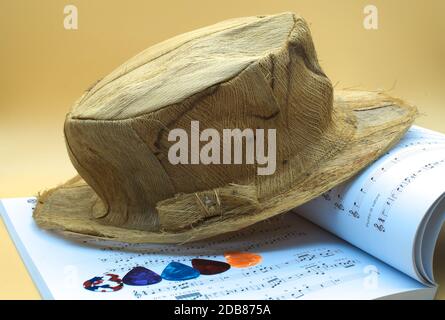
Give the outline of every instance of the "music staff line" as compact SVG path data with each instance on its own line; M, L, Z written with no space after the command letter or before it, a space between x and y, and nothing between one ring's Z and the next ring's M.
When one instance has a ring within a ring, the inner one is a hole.
M133 291L135 297L141 298L144 296L148 297L156 295L157 299L164 299L173 297L183 299L190 299L194 298L207 299L222 297L242 292L257 290L272 289L284 283L289 284L302 279L309 279L316 276L324 276L328 270L339 268L350 268L355 266L359 262L343 257L338 259L335 263L328 264L321 261L316 262L312 262L304 266L298 267L303 270L295 273L295 264L291 261L277 265L259 268L250 272L239 273L238 275L224 276L207 281L191 281L172 286L167 286L153 290ZM228 286L233 288L216 291L215 290L219 283L224 283L224 286ZM248 285L239 287L240 279L250 278ZM274 275L264 278L257 278L280 270L280 278ZM213 292L209 294L201 294L201 292ZM164 292L164 296L159 294Z
M352 203L351 207L346 208L344 199L345 189L350 187L346 184L328 191L327 193L323 194L324 200L329 202L335 199L333 204L335 212L346 212L354 218L359 219L360 217L360 210L366 196L366 195L375 183L394 166L409 158L421 150L425 152L433 152L438 150L445 149L445 139L442 138L435 141L427 140L429 138L421 137L415 137L418 141L408 141L414 138L406 139L407 141L402 141L398 148L387 153L386 156L388 157L395 153L395 156L388 161L382 166L375 170L371 176L363 185ZM406 187L408 178L406 178L398 184L391 192L380 211L379 217L375 219L374 227L380 231L384 231L384 228L382 224L386 218L385 214L388 210L384 208L385 204L389 206L388 202L394 202L396 194ZM336 194L338 196L332 196L332 194Z

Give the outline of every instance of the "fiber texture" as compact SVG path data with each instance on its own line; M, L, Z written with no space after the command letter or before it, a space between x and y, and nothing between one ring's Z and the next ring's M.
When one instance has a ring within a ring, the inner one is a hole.
M302 18L292 13L233 19L181 35L149 48L124 64L87 91L75 104L66 118L64 130L68 152L71 160L81 177L41 195L34 216L38 224L45 228L131 242L175 242L188 241L238 229L308 201L354 174L375 159L400 138L415 118L416 109L401 101L381 93L365 92L340 92L335 99L332 84L319 65L308 25ZM214 127L221 135L223 129L276 129L277 142L276 173L268 176L257 175L257 164L188 164L170 164L167 152L173 143L167 140L169 130L181 128L190 134L190 121L199 121L201 130Z

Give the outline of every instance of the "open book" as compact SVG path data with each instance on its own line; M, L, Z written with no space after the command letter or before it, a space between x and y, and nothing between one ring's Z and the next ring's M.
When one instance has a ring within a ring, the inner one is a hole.
M43 298L52 299L364 299L399 298L433 299L437 288L434 282L432 264L434 247L445 216L445 135L413 126L397 146L350 181L329 191L306 205L240 231L201 242L178 245L132 245L115 243L111 246L95 241L77 243L37 227L31 217L35 198L6 199L1 201L0 211L11 236ZM122 281L129 272L140 272L141 267L150 270L150 279L158 279L150 284ZM209 274L192 269L194 259L226 267ZM237 254L249 261L250 253L253 262L242 265L231 262L230 257ZM183 268L172 271L172 267ZM175 279L170 276L183 275Z

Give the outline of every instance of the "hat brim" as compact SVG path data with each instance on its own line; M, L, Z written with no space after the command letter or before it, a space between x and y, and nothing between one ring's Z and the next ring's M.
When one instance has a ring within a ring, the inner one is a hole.
M93 209L99 199L94 190L78 176L61 185L40 195L33 217L40 227L60 232L69 237L84 240L109 240L115 242L142 243L182 243L199 240L238 230L281 213L288 211L319 196L328 190L352 177L398 142L412 124L417 114L416 108L383 93L362 91L335 91L334 109L355 119L355 131L350 140L342 150L331 157L325 159L301 181L297 181L293 186L284 192L263 201L260 210L249 215L225 218L224 223L219 224L217 228L212 224L202 224L182 232L152 232L118 227L101 223L93 214Z

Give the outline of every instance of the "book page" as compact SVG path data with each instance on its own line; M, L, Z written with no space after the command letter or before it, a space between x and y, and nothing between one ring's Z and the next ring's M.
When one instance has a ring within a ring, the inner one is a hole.
M431 282L432 272L431 261L425 264L427 268L422 268L419 257L423 235L428 234L429 239L423 243L425 250L431 252L427 255L432 261L432 253L444 216L443 208L438 203L445 191L445 135L418 127L412 127L398 145L350 181L333 189L307 204L295 209L303 216L358 247L422 282ZM429 233L425 233L425 226L434 211L440 217L435 217L435 225L428 227ZM436 208L440 211L429 210Z
M433 269L433 261L436 244L439 240L440 231L445 221L445 194L443 194L430 209L430 213L425 216L417 233L417 238L414 251L415 259L419 274L424 278L424 282L427 283L435 284Z
M114 243L112 247L101 247L99 242L81 243L71 241L55 234L38 228L32 218L32 210L35 198L2 200L3 207L2 214L4 221L32 277L44 298L51 299L236 299L370 299L403 295L407 297L432 299L436 289L429 288L334 236L293 213L284 214L235 233L218 237L212 240L183 245L131 245ZM191 260L196 258L210 260L221 265L230 265L229 269L214 275L201 274L187 280L169 279L165 275L166 266L173 262L182 264L185 273L193 274ZM139 285L117 284L131 271L141 267L151 270L158 282L150 285ZM110 278L115 283L108 287L102 287L102 280L109 282ZM232 260L236 253L244 254L244 258L238 261ZM103 279L104 273L109 278Z

